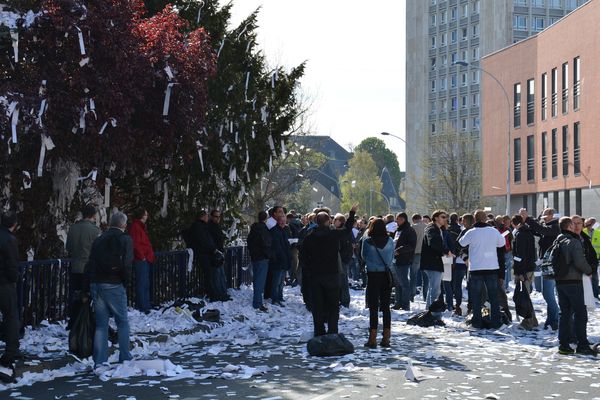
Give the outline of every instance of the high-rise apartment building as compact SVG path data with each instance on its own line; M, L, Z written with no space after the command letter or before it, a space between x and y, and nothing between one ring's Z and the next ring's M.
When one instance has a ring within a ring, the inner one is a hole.
M435 146L435 137L445 132L454 132L480 152L480 105L481 97L479 61L481 57L524 39L545 29L588 0L411 0L407 2L406 91L406 133L407 147L406 178L407 208L412 211L428 211L432 204L427 198L423 184L425 177L435 180L435 171L430 167L445 168L440 160L431 159L433 153L430 146ZM457 60L469 63L468 67L456 65Z

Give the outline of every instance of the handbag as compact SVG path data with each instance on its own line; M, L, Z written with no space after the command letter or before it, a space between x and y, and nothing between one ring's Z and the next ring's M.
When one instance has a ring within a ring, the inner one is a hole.
M380 259L385 266L385 270L388 280L390 289L395 287L395 284L393 275L390 268L385 262L383 258L376 245L373 243L372 245L375 249Z

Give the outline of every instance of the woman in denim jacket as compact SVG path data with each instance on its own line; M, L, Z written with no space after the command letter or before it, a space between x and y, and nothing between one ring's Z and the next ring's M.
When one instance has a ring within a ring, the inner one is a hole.
M368 277L367 290L367 301L370 312L370 325L369 338L365 346L371 348L377 348L376 338L378 323L378 312L380 308L383 313L383 337L380 343L381 347L390 347L391 325L391 316L390 305L391 289L390 274L389 270L392 264L394 255L394 243L387 233L385 222L379 218L372 221L367 232L368 239L364 240L362 244L361 253L362 258L365 262Z

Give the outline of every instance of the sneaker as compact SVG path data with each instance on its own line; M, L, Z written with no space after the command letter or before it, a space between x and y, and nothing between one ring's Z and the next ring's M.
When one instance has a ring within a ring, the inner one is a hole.
M575 353L575 351L569 346L561 346L563 345L559 346L558 353L562 355L571 355Z
M576 352L578 355L597 356L598 352L588 346L581 348L577 348Z
M258 308L256 309L260 311L262 312L266 312L264 313L268 312L268 308L263 305L262 305Z
M14 383L15 381L15 372L14 365L11 363L6 364L2 363L0 365L0 380L5 383L9 384L10 383Z

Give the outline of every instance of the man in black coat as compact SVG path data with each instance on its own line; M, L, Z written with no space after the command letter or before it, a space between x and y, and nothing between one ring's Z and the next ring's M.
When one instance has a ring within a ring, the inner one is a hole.
M537 259L535 247L535 238L533 233L529 226L525 224L523 218L519 215L514 215L511 221L512 227L516 230L512 245L514 262L513 267L515 278L515 285L522 281L526 286L528 291L531 292L531 286Z
M4 354L0 359L0 380L6 383L14 382L15 375L14 366L15 359L19 353L19 333L20 325L17 298L16 284L19 276L18 253L17 239L13 234L17 227L17 221L16 214L12 213L5 213L0 218L0 309L3 319L2 323L4 339L6 345Z
M409 222L407 214L403 212L397 215L396 220L398 227L394 237L395 245L395 263L396 275L398 282L396 282L396 302L393 308L396 310L402 309L406 311L410 310L411 287L409 278L417 241L417 236L416 232Z
M266 313L268 310L263 303L263 298L269 264L269 260L271 253L272 238L266 224L267 214L264 210L258 213L258 221L251 226L247 241L249 251L253 269L253 307Z
M300 258L303 263L303 267L310 273L311 297L314 331L314 336L320 336L326 333L324 325L326 321L328 326L327 333L338 333L339 308L340 296L340 272L339 257L340 241L347 231L351 231L354 222L354 218L358 205L354 205L350 211L348 219L345 224L343 229L330 229L331 217L325 212L319 212L316 217L317 226L304 240L300 253Z
M271 296L272 304L283 307L283 282L286 272L291 269L292 259L291 246L289 242L289 232L286 223L287 221L285 216L281 216L277 218L277 225L270 229L271 239L271 254L269 262L269 268L272 272L271 285Z

